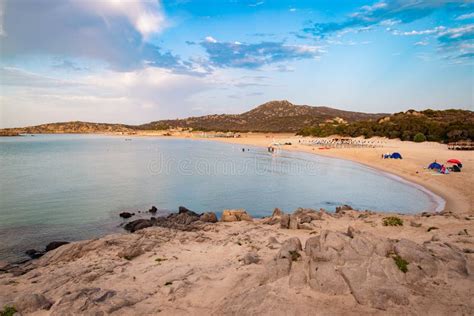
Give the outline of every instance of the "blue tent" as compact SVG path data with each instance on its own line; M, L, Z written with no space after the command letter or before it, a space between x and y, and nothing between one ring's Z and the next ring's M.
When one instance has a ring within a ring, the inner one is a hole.
M428 169L441 169L442 167L441 165L436 162L431 163L428 167Z
M400 153L396 152L395 152L391 154L391 158L394 159L402 159L402 157Z

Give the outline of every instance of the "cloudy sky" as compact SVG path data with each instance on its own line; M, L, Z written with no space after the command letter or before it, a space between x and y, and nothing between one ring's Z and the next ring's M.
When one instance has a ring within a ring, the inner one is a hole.
M385 0L379 1L335 0L213 0L0 0L0 127L22 126L48 122L77 120L103 122L143 123L154 120L217 113L239 113L272 99L287 99L295 104L325 105L343 109L370 112L394 112L410 109L473 108L474 54L474 2L466 0Z

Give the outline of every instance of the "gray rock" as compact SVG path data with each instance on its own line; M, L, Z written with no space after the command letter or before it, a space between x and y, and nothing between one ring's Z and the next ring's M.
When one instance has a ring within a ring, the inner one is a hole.
M243 263L246 265L253 264L257 264L260 260L260 259L257 253L253 252L248 252L243 258Z

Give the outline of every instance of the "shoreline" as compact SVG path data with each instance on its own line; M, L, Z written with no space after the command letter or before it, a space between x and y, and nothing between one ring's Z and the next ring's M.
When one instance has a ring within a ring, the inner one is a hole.
M407 158L405 154L420 156L427 150L434 156L424 159L422 164L427 165L442 154L446 157L447 145L433 142L416 143L375 137L367 140L378 140L388 145L376 148L331 148L331 150L320 150L316 152L316 146L304 145L297 143L302 139L313 139L309 137L302 137L287 133L241 133L242 137L236 138L210 137L200 137L194 132L179 132L164 136L162 131L141 131L131 135L126 135L114 133L104 133L70 134L74 135L98 135L130 138L137 137L153 137L213 141L238 145L250 145L258 147L267 147L273 140L290 141L292 145L286 145L281 148L283 150L315 154L315 155L341 159L357 163L384 173L388 176L392 175L398 177L428 194L437 205L434 211L449 211L461 215L474 215L474 194L470 193L469 188L474 188L474 172L464 169L462 173L439 176L434 179L431 175L426 178L425 168L421 167L419 161L406 167ZM474 163L474 152L466 151L449 151L449 156L460 156L465 166L470 162ZM400 161L394 161L390 159L381 159L379 154L392 151L403 151L404 159ZM438 181L456 177L458 181ZM442 210L440 204L444 204ZM46 135L57 135L55 133ZM468 176L465 171L469 172Z
M445 187L441 189L442 184L433 183L419 177L420 173L411 174L407 170L391 168L395 162L390 159L383 159L377 158L369 160L357 156L357 152L373 150L374 157L379 157L379 154L374 152L387 151L393 151L391 147L373 148L356 148L334 149L315 152L314 146L294 144L290 146L283 146L282 150L311 153L316 155L346 160L358 163L370 168L398 177L408 182L412 185L419 186L430 193L430 195L438 196L444 200L444 205L443 210L448 210L460 214L474 214L474 210L472 206L473 194L463 194L449 187ZM261 147L266 147L271 140L267 138L264 133L253 138L205 138L208 140L226 143L242 145L251 145ZM274 135L287 140L295 140L302 139L292 135L282 135ZM468 161L474 160L474 153L468 152L463 152L463 156L472 156ZM176 136L170 138L196 139L196 137L182 136L184 135ZM379 161L386 162L389 166L380 165ZM472 184L466 183L467 189L472 186ZM445 177L453 176L454 174L440 176ZM155 136L146 134L138 136ZM353 150L352 155L346 152ZM261 140L265 140L267 144L263 144ZM401 144L408 142L396 141ZM452 154L459 155L459 151ZM411 143L416 146L421 144ZM437 146L443 144L434 143ZM428 146L433 145L428 142Z

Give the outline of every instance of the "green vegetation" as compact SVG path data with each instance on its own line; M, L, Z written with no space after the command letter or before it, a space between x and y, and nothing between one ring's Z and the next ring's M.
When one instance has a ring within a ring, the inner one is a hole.
M414 136L413 141L416 142L422 142L426 141L426 136L422 133L418 133Z
M383 220L383 226L403 226L403 221L401 218L394 216L390 216L388 217L384 217Z
M437 227L431 226L433 227L429 227L427 230L427 232L429 232L433 230L440 229Z
M4 306L3 310L0 311L0 316L12 316L18 311L12 306Z
M400 270L404 273L406 273L408 270L408 265L409 263L401 257L398 255L394 255L396 256L393 256L395 263Z
M289 251L291 258L292 261L297 261L301 256L299 252L297 251Z
M463 110L448 110L440 111L428 110L417 112L413 110L394 114L381 119L377 121L372 120L358 121L347 124L343 123L327 123L304 128L298 132L299 135L308 136L324 137L335 135L350 137L364 136L366 138L377 136L391 138L398 138L405 141L422 141L451 142L470 139L474 141L474 112Z

